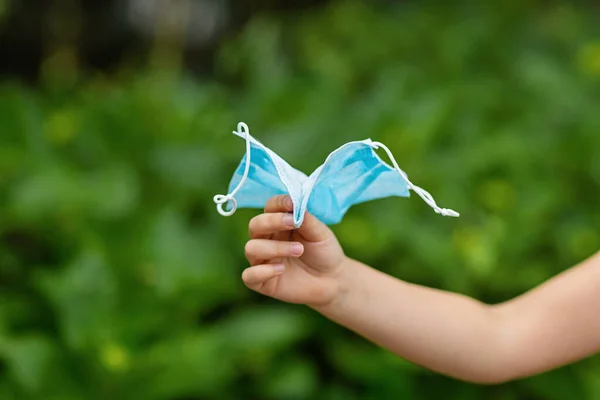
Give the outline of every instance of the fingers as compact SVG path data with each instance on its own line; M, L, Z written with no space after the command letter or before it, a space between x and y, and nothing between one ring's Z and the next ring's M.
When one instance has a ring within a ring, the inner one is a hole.
M293 215L288 213L293 211L293 204L289 195L280 195L272 197L268 200L265 206L265 213L255 217L250 221L249 228L250 237L255 239L260 238L268 238L272 235L278 232L294 230L294 226ZM330 229L313 215L307 212L302 225L297 231L302 236L308 241L315 242L324 241L331 237L332 233Z
M245 285L249 288L256 291L260 291L264 283L273 278L278 276L282 274L285 268L283 264L266 264L250 267L243 271L242 275L242 279Z
M330 238L333 234L330 229L313 215L307 212L305 215L304 220L302 226L298 228L297 232L308 241L313 242L319 242L324 241Z
M286 257L298 257L302 255L304 251L304 248L302 244L297 242L279 241L264 239L254 239L247 242L245 249L246 257L252 266L263 262L267 260Z
M267 238L278 232L285 231L289 231L294 229L294 222L292 214L281 212L277 212L275 213L267 213L259 215L251 219L249 225L249 234L251 238Z
M278 195L273 197L272 197L266 202L264 210L265 213L286 212L293 212L293 203L289 195Z

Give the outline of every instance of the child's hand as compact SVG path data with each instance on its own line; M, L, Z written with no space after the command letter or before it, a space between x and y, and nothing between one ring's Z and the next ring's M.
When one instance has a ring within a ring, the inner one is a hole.
M306 304L310 306L322 306L330 304L339 292L339 275L342 265L346 258L333 232L311 214L307 214L301 227L294 231L292 212L294 207L288 195L272 197L265 206L265 213L254 217L249 224L250 240L245 247L246 257L252 266L243 272L242 279L249 288L263 294L286 302Z

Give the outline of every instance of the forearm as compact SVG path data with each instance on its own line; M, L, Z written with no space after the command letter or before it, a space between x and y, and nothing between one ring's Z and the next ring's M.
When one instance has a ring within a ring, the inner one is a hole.
M353 260L348 260L342 269L340 296L335 302L316 311L404 358L429 369L461 379L483 383L490 383L506 379L502 359L500 327L503 323L501 314L491 307L464 296L407 283L394 278Z
M488 306L467 297L403 282L358 262L347 259L330 229L307 212L303 225L289 234L294 221L288 221L293 205L288 196L274 196L265 207L265 213L252 219L249 225L251 239L244 250L252 266L244 271L242 278L249 288L284 301L300 304L310 304L324 315L403 357L425 367L460 379L482 383L495 383L544 372L600 352L600 252L522 295L498 305ZM297 246L285 242L291 239L302 246L301 254L294 250ZM284 270L278 267L281 260L285 261Z

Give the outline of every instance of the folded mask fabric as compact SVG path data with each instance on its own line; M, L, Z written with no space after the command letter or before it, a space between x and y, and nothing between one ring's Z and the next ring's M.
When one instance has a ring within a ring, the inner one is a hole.
M302 225L305 213L309 212L326 224L336 224L340 222L350 207L356 204L387 197L409 197L411 190L418 194L435 212L444 216L459 217L458 213L452 210L439 207L427 191L413 184L399 167L390 150L381 143L370 140L348 142L331 153L322 164L309 176L295 169L274 152L251 136L247 125L241 122L233 133L246 140L246 153L234 173L229 185L229 194L213 196L218 212L224 216L230 216L239 208L264 208L268 199L276 195L287 194L292 198L294 222L296 229ZM393 166L391 166L382 160L375 151L381 148L386 152ZM229 202L229 210L223 208Z

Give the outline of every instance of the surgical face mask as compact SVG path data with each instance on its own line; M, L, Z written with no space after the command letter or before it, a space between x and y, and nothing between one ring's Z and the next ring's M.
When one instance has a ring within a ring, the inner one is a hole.
M239 122L237 131L232 132L246 141L246 152L232 178L229 185L229 194L214 196L218 212L224 216L230 216L239 208L263 208L268 199L276 195L289 194L293 203L293 215L296 228L302 225L307 210L325 224L335 224L340 222L349 208L356 204L392 196L409 197L411 189L439 214L446 216L459 217L458 213L452 210L438 207L431 195L423 189L411 183L406 174L399 167L389 149L381 143L368 140L350 142L333 151L319 167L309 176L293 168L275 153L252 137L246 124ZM375 150L382 148L391 160L392 167L379 158ZM230 203L229 210L224 209L225 203Z

